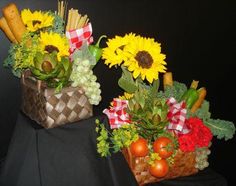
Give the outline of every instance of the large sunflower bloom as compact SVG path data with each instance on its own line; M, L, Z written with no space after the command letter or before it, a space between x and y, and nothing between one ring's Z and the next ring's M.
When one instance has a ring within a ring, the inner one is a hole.
M127 34L123 37L117 36L115 38L111 39L109 39L107 43L107 47L103 49L102 59L104 59L107 66L108 64L110 68L115 65L121 65L121 64L124 60L125 56L123 54L123 50L124 46L133 41L134 38L136 37L135 34L129 33L131 34Z
M41 49L47 53L50 53L56 50L57 54L58 61L61 61L61 57L65 56L69 56L69 44L67 38L62 36L61 35L57 33L53 33L51 32L49 33L45 32L41 32L39 42L40 40L40 45Z
M23 22L26 26L27 30L34 32L40 29L48 27L53 25L54 17L48 14L49 13L44 13L40 11L36 11L32 12L28 9L24 9L21 13L21 15Z
M133 72L133 77L136 78L140 76L142 80L147 79L148 82L151 83L155 80L158 79L159 72L165 73L166 67L163 65L166 65L165 59L165 55L161 53L161 49L160 44L154 41L155 40L150 38L136 37L137 38L127 45L124 49L125 54L124 54L126 57L123 65L127 67L129 71Z

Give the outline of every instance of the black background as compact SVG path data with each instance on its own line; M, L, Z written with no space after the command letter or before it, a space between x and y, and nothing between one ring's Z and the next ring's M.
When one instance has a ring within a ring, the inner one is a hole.
M193 79L200 81L200 86L206 86L208 92L206 100L210 101L210 110L212 114L212 118L219 118L235 122L235 115L236 95L233 89L235 88L235 61L236 9L236 5L234 1L224 0L220 1L208 0L184 0L180 1L172 0L83 0L70 0L69 7L77 8L83 14L88 14L93 26L93 34L95 41L100 35L105 34L109 37L113 37L118 34L122 36L126 33L133 32L148 37L153 37L157 41L161 43L162 48L162 52L166 54L166 58L168 71L173 71L174 79L189 85ZM19 80L12 75L9 69L6 69L0 65L0 159L5 157L7 150L14 127L21 100ZM228 169L235 169L235 159L236 155L235 148L236 136L232 140L228 141L214 139L210 157L210 167L226 177L230 185L234 185L235 180L234 176L235 172ZM103 99L99 106L94 107L95 115L101 114L102 110L108 106L110 101L121 92L117 85L117 81L120 75L120 69L110 69L100 61L96 67L95 72L101 85ZM20 9L27 8L34 10L56 10L57 4L56 0L51 1L47 0L16 0L18 1L0 0L0 8L11 2L15 2ZM10 43L2 32L0 32L0 61L2 62L6 58ZM101 44L105 46L105 41Z

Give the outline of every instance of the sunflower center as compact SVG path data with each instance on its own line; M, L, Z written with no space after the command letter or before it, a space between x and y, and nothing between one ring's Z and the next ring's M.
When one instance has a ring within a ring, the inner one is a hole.
M146 51L140 51L136 54L135 58L138 62L138 64L140 67L148 69L151 68L153 61L153 59L151 55Z
M52 45L48 45L46 46L45 47L45 51L49 52L47 53L52 53L54 51L59 52L59 49L56 47Z
M32 23L34 27L36 24L41 24L41 21L37 20L33 20Z

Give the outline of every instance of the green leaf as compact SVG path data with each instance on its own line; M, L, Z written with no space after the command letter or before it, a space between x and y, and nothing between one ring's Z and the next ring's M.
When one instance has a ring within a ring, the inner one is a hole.
M70 63L71 64L68 58L64 57L61 58L61 63L63 66L66 72L70 67Z
M160 80L158 79L156 80L154 80L150 90L151 92L151 94L155 95L159 92L158 91L160 84Z
M233 137L235 133L235 126L233 122L217 119L211 119L209 118L204 120L204 124L209 127L214 136L215 136L219 139L225 138L223 139L227 140L233 138Z
M132 75L132 73L131 72L127 70L127 68L122 65L121 67L122 71L122 76L123 78L131 81L134 82Z
M135 92L138 88L138 87L135 82L132 76L132 73L125 68L127 67L121 66L122 71L122 75L118 81L118 85L126 92L130 93L131 94Z
M135 92L138 88L134 82L128 80L122 76L118 81L118 85L126 92L131 94Z

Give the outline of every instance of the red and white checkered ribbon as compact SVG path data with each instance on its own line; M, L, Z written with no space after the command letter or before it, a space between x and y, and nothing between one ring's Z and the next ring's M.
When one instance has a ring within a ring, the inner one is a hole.
M177 134L185 134L189 132L190 131L187 127L185 123L187 110L186 107L186 103L183 101L179 103L175 100L176 99L172 97L167 100L168 107L169 105L169 110L167 115L168 121L169 119L169 124L167 127L167 129L172 130Z
M70 53L74 53L72 52L76 49L78 49L84 44L82 43L87 42L88 45L93 42L92 31L92 27L91 23L88 23L87 25L80 29L70 30L71 31L66 31L66 37L68 38L70 46Z
M109 121L111 129L113 129L118 128L125 124L129 124L130 122L130 117L128 113L126 111L127 105L128 107L128 102L127 100L123 100L116 98L114 98L112 104L113 105L110 109L106 109L102 112L108 116Z

